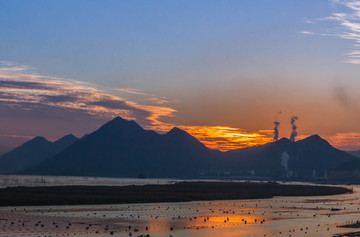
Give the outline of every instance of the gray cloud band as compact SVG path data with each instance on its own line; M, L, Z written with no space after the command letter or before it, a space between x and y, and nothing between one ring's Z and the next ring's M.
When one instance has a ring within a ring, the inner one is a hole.
M18 113L13 110L23 111L41 113L45 114L62 112L78 114L85 114L102 117L108 117L121 116L127 119L135 119L144 126L156 126L160 124L160 117L172 116L175 110L164 106L152 105L143 105L119 96L110 93L93 85L77 81L35 74L27 71L27 67L10 67L6 64L0 62L0 109L9 114ZM148 95L142 92L143 97Z

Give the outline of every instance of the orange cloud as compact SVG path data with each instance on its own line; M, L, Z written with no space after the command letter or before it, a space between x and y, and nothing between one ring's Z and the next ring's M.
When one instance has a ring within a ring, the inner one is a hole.
M176 110L163 104L172 104L164 97L158 97L132 88L118 89L100 88L99 86L88 83L62 78L41 75L31 72L29 68L25 66L20 66L0 61L0 106L3 106L2 114L10 110L36 110L41 117L44 111L61 114L64 110L69 111L73 114L80 113L108 120L116 116L120 116L126 119L131 119L135 120L147 129L151 129L161 132L167 132L175 125L162 122L161 119L175 116ZM264 144L272 141L273 130L261 130L253 131L227 126L188 126L180 125L178 127L188 132L210 148L219 149L224 151ZM339 133L332 136L326 137L332 145L338 148L348 150L359 149L360 145L360 133ZM297 139L302 139L307 136L301 135ZM134 99L129 99L129 95L133 95ZM138 101L136 98L142 98ZM146 103L140 103L141 100Z
M152 103L149 105L144 105L130 99L111 94L112 89L99 89L99 86L92 84L69 79L41 75L31 72L27 66L17 66L11 63L0 61L0 103L8 107L27 110L41 106L47 110L54 110L59 109L71 110L96 116L110 119L116 116L120 116L126 119L132 119L136 120L142 125L146 127L151 127L162 126L162 122L158 121L162 117L170 117L177 111L166 106L161 106L159 102L166 102L165 98L158 99L153 95L144 93L138 90L129 88L123 89L117 89L116 91L148 97Z
M30 139L34 137L32 136L19 135L7 134L0 134L1 137L6 137L17 138L21 138Z
M350 133L339 133L335 135L328 137L327 140L334 146L340 149L345 150L356 150L360 148L360 133L352 132L348 132Z
M190 134L197 138L209 148L218 149L224 151L242 148L252 146L264 144L272 141L272 130L262 130L255 132L250 132L243 129L235 128L224 126L180 126L178 127L186 131Z

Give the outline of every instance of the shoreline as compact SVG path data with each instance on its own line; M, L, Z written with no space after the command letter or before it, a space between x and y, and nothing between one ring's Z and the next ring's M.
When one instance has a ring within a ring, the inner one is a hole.
M268 183L244 183L222 182L181 182L173 184L149 185L138 186L134 185L126 186L64 186L42 187L11 187L0 189L0 206L38 206L61 205L81 205L114 204L149 203L174 202L205 201L222 200L257 199L271 198L275 196L322 196L340 194L352 193L352 190L344 187L303 185Z

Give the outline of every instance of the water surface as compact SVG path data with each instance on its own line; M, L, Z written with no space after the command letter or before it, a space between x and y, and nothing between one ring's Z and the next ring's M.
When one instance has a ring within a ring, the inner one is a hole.
M223 236L227 237L246 236L329 236L338 233L354 231L356 230L339 228L336 226L354 222L360 219L360 187L355 186L353 194L338 195L317 197L277 197L270 199L223 201L201 201L180 203L103 205L77 206L17 207L6 207L0 208L0 236L118 236L135 236L146 235L163 237L172 235L180 237L195 236Z

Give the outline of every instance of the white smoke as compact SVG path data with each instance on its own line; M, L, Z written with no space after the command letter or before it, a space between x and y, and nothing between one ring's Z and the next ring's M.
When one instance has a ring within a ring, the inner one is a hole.
M281 164L284 168L286 172L287 177L288 175L288 162L290 158L289 154L286 152L282 152L281 160Z
M316 171L317 170L313 169L312 176L312 178L316 178Z

